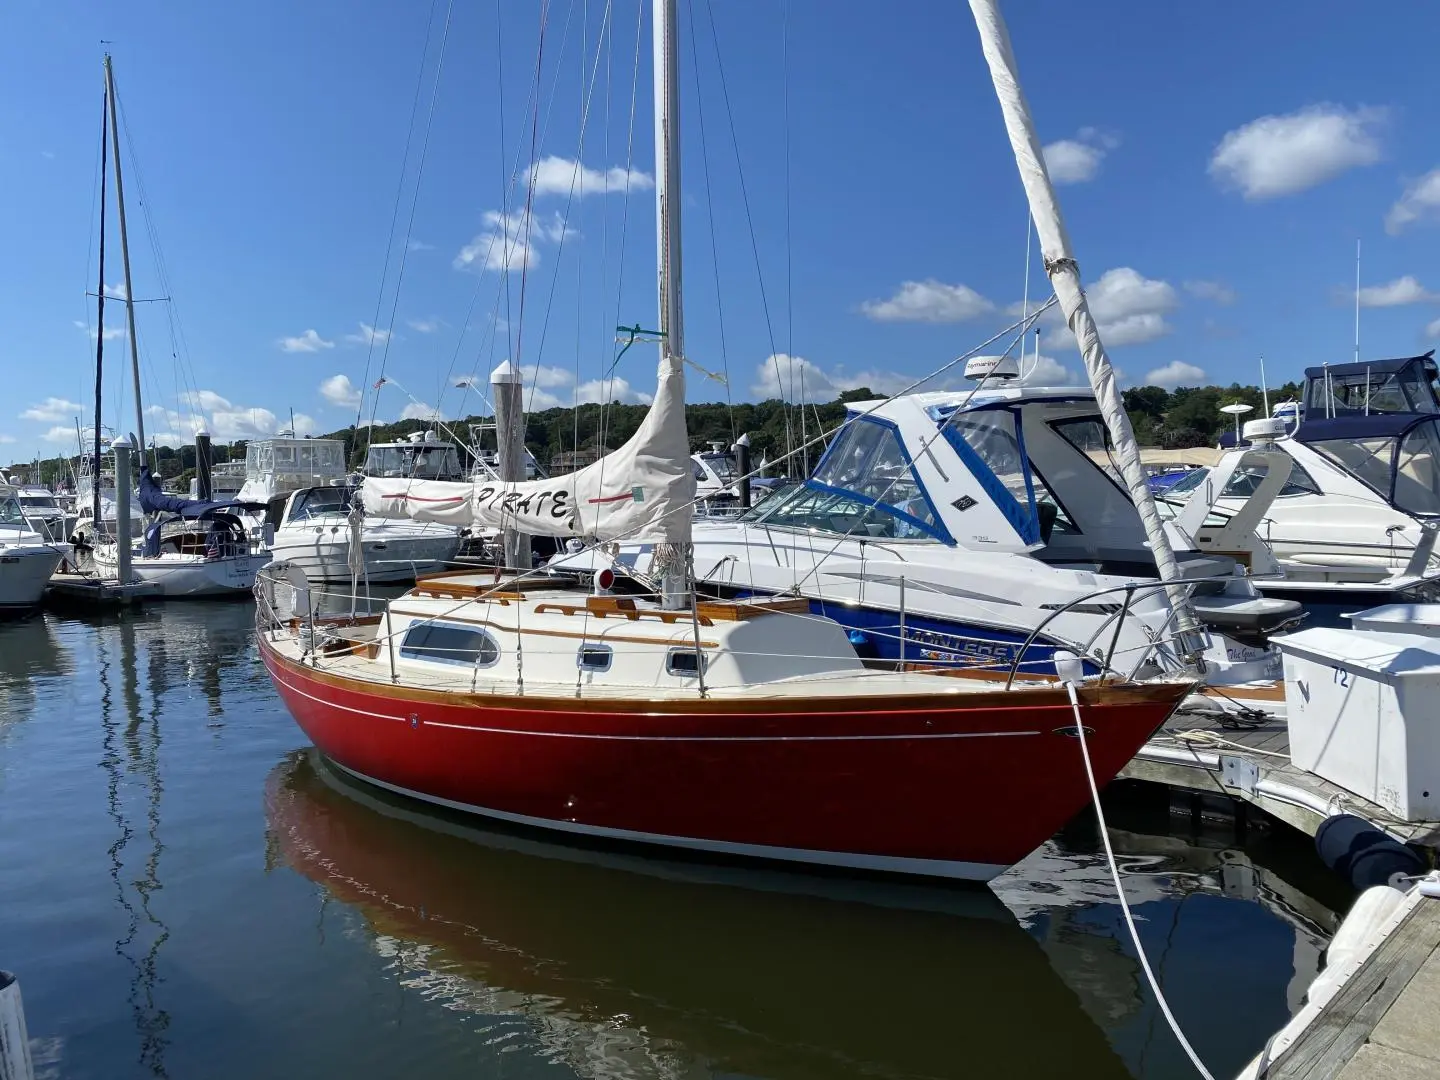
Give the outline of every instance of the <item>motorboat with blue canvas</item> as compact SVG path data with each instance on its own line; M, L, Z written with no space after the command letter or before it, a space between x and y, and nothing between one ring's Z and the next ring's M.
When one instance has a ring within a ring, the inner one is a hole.
M1267 433L1274 447L1290 457L1291 474L1260 525L1260 534L1279 559L1284 576L1257 582L1265 592L1314 602L1381 603L1440 595L1440 561L1433 550L1440 520L1440 400L1435 391L1437 368L1432 351L1420 356L1308 368L1299 413L1303 418L1288 437L1281 431ZM1203 472L1179 483L1166 494L1176 505L1198 491L1221 516L1235 513L1259 480L1257 473L1243 471L1232 474L1216 494L1214 482Z
M1154 584L1157 572L1136 510L1112 469L1105 426L1089 388L1024 386L1012 381L966 391L913 394L882 401L855 402L810 479L768 498L738 521L695 523L694 572L704 588L719 595L788 594L808 597L813 610L847 625L860 652L875 661L1046 670L1056 647L1078 651L1093 661L1113 645L1120 665L1173 635L1170 607ZM1211 628L1210 677L1235 682L1274 679L1280 670L1266 636L1301 619L1298 604L1259 597L1233 556L1195 550L1195 539L1173 532L1184 576L1195 582L1197 606ZM643 579L651 572L652 547L621 544L616 561ZM589 554L560 560L556 569L584 570L597 564Z

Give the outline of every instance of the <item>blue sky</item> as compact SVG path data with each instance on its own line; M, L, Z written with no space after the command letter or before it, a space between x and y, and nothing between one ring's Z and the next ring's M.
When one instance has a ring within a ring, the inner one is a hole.
M5 328L0 460L71 450L74 417L91 413L101 39L111 40L124 115L135 293L173 301L137 305L149 434L176 441L201 423L226 440L289 426L316 433L353 423L357 390L386 374L376 414L483 412L477 393L453 385L513 355L531 377L533 407L600 396L639 401L653 385L655 346L636 346L614 367L616 322L655 324L649 21L631 1L563 0L454 0L413 0L260 0L244 5L13 1L0 16L1 309ZM1132 383L1254 382L1261 353L1276 384L1315 362L1351 358L1355 240L1363 241L1363 356L1409 354L1440 339L1440 271L1429 265L1440 224L1440 134L1432 71L1440 8L1419 2L1386 19L1344 2L1216 6L1046 2L1009 5L1011 34L1093 304L1116 363ZM856 0L713 0L713 8L681 1L687 354L729 384L694 376L691 400L753 400L776 390L822 398L857 384L893 392L1003 328L1024 287L1026 208L968 10L964 3L914 0L883 10ZM135 426L123 378L127 341L107 340L106 422ZM1078 372L1073 345L1053 323L1041 334L1047 373ZM121 281L113 212L106 281ZM122 305L109 303L107 330L123 327ZM428 119L428 147L416 194L417 162ZM570 195L576 159L585 167L580 194ZM527 180L536 182L526 231ZM1047 294L1037 268L1030 295ZM160 275L147 216L165 263Z

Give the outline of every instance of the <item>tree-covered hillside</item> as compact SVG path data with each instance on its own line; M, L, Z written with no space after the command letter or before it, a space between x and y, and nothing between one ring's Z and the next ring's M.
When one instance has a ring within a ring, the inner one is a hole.
M742 433L749 433L756 463L764 456L775 462L786 454L787 447L797 447L834 428L844 417L846 404L876 397L867 387L843 393L835 402L801 407L772 400L755 403L704 403L687 405L687 420L693 449L703 449L713 442L728 446ZM1212 445L1233 421L1218 409L1236 401L1254 406L1253 416L1264 415L1260 388L1233 384L1228 387L1184 387L1171 391L1150 385L1123 390L1124 402L1140 443L1171 448ZM574 408L553 408L526 416L526 444L541 465L569 465L556 459L577 450L588 456L619 446L635 432L647 411L647 405L589 404ZM368 443L392 441L438 425L423 420L405 420L375 427L367 439L365 428L346 427L335 431L304 433L344 440L350 466L359 467ZM151 451L160 477L184 487L194 473L194 448L188 446L175 449L160 446ZM78 456L43 459L32 467L20 462L12 468L18 479L36 474L40 482L55 486L71 478ZM470 441L469 425L491 419L483 415L443 424L463 444ZM215 445L216 461L243 460L246 442ZM1270 391L1271 404L1300 393L1297 384L1287 383ZM808 460L813 465L824 445L818 441L809 449ZM798 462L789 471L801 472Z

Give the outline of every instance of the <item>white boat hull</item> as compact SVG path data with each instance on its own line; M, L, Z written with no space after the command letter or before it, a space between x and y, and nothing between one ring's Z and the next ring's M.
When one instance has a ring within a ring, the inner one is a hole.
M52 575L64 557L63 549L42 546L13 548L0 546L0 613L12 614L31 610L39 604Z
M442 526L416 526L390 523L364 527L362 535L364 570L362 579L373 583L401 583L415 580L416 576L445 569L458 553L461 540L456 530ZM285 561L302 569L311 581L350 583L352 576L349 531L345 526L285 527L276 531L272 549L275 561Z
M162 598L198 598L248 595L253 588L258 572L272 560L270 551L207 560L201 555L168 553L153 557L135 556L131 561L131 576L136 580L157 586ZM101 550L94 557L96 569L102 576L113 577L118 571L112 550Z

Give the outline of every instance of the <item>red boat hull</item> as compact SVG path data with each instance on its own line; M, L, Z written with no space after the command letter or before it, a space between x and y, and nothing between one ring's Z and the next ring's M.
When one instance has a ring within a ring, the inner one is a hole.
M658 843L719 853L986 881L1029 854L1090 801L1073 714L1063 688L980 692L903 698L705 701L623 702L458 694L365 682L320 671L283 657L262 641L262 656L289 710L319 751L352 773L400 793L508 821L602 838ZM1088 687L1081 692L1087 740L1098 781L1105 783L1122 768L1188 692L1184 683L1142 688Z

